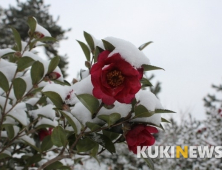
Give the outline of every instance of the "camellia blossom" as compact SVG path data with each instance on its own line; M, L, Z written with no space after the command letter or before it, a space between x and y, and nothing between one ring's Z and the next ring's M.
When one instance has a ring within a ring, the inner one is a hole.
M52 131L52 128L49 128L49 130L43 129L41 129L38 133L40 141L44 141L43 140L46 136L51 135Z
M137 146L142 146L140 147L147 146L151 146L155 143L155 139L151 133L158 133L158 132L157 128L151 126L141 125L136 125L129 131L127 133L125 137L128 145L129 150L136 154L137 154Z
M135 96L136 93L140 90L141 86L140 79L141 79L143 74L143 70L142 68L138 69L135 68L123 59L122 59L120 54L116 53L109 57L110 51L104 50L98 57L98 62L93 65L90 71L92 83L94 87L93 90L93 94L96 98L101 99L102 99L103 103L110 105L114 103L117 99L120 103L124 103L129 104Z

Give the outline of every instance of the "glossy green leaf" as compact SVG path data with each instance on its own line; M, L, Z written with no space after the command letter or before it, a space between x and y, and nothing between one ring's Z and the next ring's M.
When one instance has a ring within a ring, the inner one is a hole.
M29 67L35 62L32 58L28 57L25 56L25 57L20 58L17 63L17 67L18 65L17 70L18 71L21 72L19 71L24 71L25 69Z
M60 169L63 165L61 162L57 161L53 163L46 167L44 170L56 170Z
M92 114L96 113L96 111L97 111L99 107L99 103L98 99L93 96L89 94L79 94L81 95L76 95L77 97L82 103Z
M104 46L106 50L110 51L110 52L114 50L115 48L112 44L105 40L102 40Z
M51 135L49 135L45 137L42 142L41 147L41 151L46 151L50 149L51 147L52 149L53 144L51 139Z
M78 133L76 125L74 121L73 122L73 118L74 116L69 113L60 111L61 114L66 118L68 122L72 127L73 128L75 133L77 134Z
M139 106L135 106L135 118L144 117L149 117L153 115L154 113L155 112L151 112L147 110L145 106L141 105L137 105Z
M93 141L93 140L88 137L86 137L78 141L78 142L76 146L78 152L86 152L94 148L97 144L97 143Z
M155 113L177 113L175 112L170 110L164 109L157 109L156 108Z
M14 139L14 134L15 136L13 125L6 125L4 126L6 131L7 131L8 138L11 140L13 137Z
M92 150L91 151L91 156L95 157L97 155L99 148L99 144L96 144Z
M110 126L114 124L116 122L121 118L121 115L118 113L113 113L109 115L99 115L98 118L104 121L109 125L107 126Z
M142 87L153 86L148 79L143 77L140 81L142 83Z
M154 42L150 41L148 42L147 42L141 45L141 46L137 49L142 50L146 47L152 43Z
M88 61L90 61L90 51L88 47L85 43L82 42L77 40L77 41L81 47L84 53L87 60Z
M17 45L17 51L20 51L21 53L22 48L21 39L20 35L16 29L12 27L11 27L14 37L15 41Z
M7 79L5 75L0 71L0 81L1 79L0 84L0 86L6 93L9 89L9 84Z
M21 99L23 96L26 90L26 85L25 81L21 78L17 78L12 81L12 82L15 96L17 100Z
M59 94L55 92L51 91L46 91L48 92L43 92L43 94L47 96L53 103L58 109L62 109L63 107L63 101Z
M61 146L65 146L65 145L67 141L65 130L60 126L58 126L54 128L52 133L51 136L52 143L56 146L61 147Z
M27 21L29 28L31 32L32 35L35 31L37 23L36 19L33 17L28 17L28 21Z
M94 42L92 36L88 33L84 31L84 36L86 41L90 48L93 53L94 50Z
M144 70L144 71L148 71L161 69L164 70L163 68L158 67L150 65L143 64L142 66Z
M32 83L33 85L37 85L42 78L43 78L44 72L44 67L42 63L38 61L35 61L32 66L31 69L31 73Z
M172 123L170 121L162 117L161 118L161 122L170 123Z
M60 57L59 56L55 56L57 57L52 58L49 64L48 70L47 74L53 72L58 65L60 61Z
M101 128L102 127L98 125L98 124L90 122L86 122L86 126L89 128L90 128L91 131L93 131L97 130Z

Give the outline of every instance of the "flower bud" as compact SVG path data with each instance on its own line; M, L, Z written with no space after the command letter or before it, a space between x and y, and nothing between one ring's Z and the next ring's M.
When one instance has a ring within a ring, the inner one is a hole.
M20 58L22 57L22 55L20 51L18 51L14 53L14 56Z
M58 73L56 72L52 72L49 74L49 78L52 80L55 80L59 78L60 77L62 76Z

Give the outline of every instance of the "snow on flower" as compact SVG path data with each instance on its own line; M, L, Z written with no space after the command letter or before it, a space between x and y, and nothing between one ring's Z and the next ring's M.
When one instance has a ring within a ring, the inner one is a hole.
M132 99L135 97L135 93L137 93L141 87L140 79L142 77L140 72L123 59L119 53L116 53L109 57L110 53L109 51L103 51L98 57L98 62L93 65L90 71L92 83L94 87L93 90L93 95L99 99L102 99L103 103L110 105L114 103L117 99L120 103L131 103Z

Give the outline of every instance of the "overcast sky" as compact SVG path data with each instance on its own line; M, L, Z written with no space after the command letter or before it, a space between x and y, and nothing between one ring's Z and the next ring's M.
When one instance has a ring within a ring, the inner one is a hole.
M138 46L148 41L155 42L145 49L144 52L150 60L152 65L162 67L166 71L152 71L156 76L155 80L162 81L162 91L159 95L161 102L165 108L181 113L191 113L200 119L204 118L203 97L210 92L214 92L211 88L212 83L217 84L221 83L222 77L222 0L167 0L163 1L140 0L136 1L122 0L83 0L79 1L75 0L45 0L45 4L51 4L50 13L56 18L60 16L59 24L65 29L72 28L72 32L66 33L69 39L62 42L59 51L62 54L68 54L69 58L68 80L71 81L76 75L78 70L84 67L84 55L76 41L76 39L84 41L83 31L86 31L99 39L109 36L113 36L127 40ZM15 5L16 0L0 0L0 5L5 8L10 4Z

